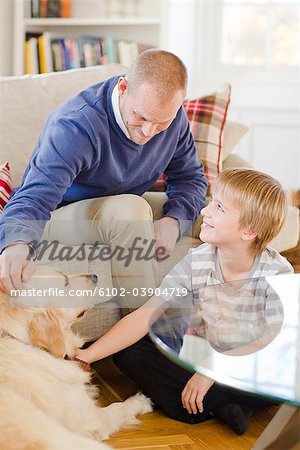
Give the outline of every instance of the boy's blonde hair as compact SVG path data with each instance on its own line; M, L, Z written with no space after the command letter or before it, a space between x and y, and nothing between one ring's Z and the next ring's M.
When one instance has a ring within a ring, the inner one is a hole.
M269 242L277 236L283 225L286 217L289 203L289 197L287 191L284 190L278 180L264 173L250 169L238 168L224 170L214 181L211 188L212 193L219 193L231 202L240 210L240 223L241 227L250 227L257 235L250 247L255 254L261 253L265 248Z

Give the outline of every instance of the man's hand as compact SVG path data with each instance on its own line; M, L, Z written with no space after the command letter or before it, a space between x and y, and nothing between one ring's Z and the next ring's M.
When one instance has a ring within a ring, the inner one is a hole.
M13 289L22 289L23 285L22 283L24 279L30 277L34 269L34 263L31 258L28 258L29 252L29 246L25 243L17 243L11 245L6 248L0 256L0 289L7 291L9 293Z
M156 240L156 249L162 246L165 250L164 256L168 256L174 251L175 245L179 236L179 221L171 217L164 217L154 222L154 236Z
M214 381L208 378L197 372L190 378L181 394L182 400L183 408L187 409L190 414L192 413L197 414L197 408L201 414L203 411L203 399L207 392L214 383Z

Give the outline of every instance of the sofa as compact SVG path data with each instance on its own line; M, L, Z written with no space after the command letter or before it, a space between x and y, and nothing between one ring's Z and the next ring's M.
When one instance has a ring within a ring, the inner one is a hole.
M45 119L52 110L69 97L88 86L115 75L126 72L126 68L117 64L113 64L40 75L29 75L18 77L0 77L0 127L1 137L0 162L4 163L8 162L11 170L11 178L13 186L18 186ZM206 175L210 182L218 172L224 168L246 166L250 165L232 151L239 140L247 131L247 126L225 120L230 98L230 88L212 100L223 108L223 116L221 122L217 116L211 118L209 125L205 121L194 123L194 112L199 109L199 101L187 102L186 106L191 114L188 115L196 142L200 149L200 158L205 161ZM78 331L92 340L101 335L119 319L120 313L118 306L114 298L104 298L99 296L94 299L95 304L94 308L88 311L83 318L76 326ZM113 286L109 261L50 261L45 256L43 263L52 264L69 273L95 273L99 279L99 285L110 290ZM285 226L279 235L272 243L273 247L280 251L295 247L299 237L299 210L290 206ZM182 251L175 250L174 254L166 264L162 263L160 270L161 279L182 255ZM186 247L200 245L199 235L201 219L200 216L193 228L193 239L188 238ZM208 96L201 104L204 108L213 98ZM196 138L198 132L200 139ZM206 144L211 141L211 146Z

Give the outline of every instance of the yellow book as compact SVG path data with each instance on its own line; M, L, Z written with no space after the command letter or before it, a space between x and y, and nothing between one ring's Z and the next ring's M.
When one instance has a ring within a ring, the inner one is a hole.
M40 60L40 72L43 73L48 73L53 71L53 62L51 46L51 41L50 36L48 32L44 32L38 39L39 54Z
M40 69L40 73L47 73L47 66L45 48L45 43L44 36L42 35L38 37L38 47L39 51Z
M24 62L25 70L24 70L26 74L35 74L39 73L38 60L37 40L35 37L31 37L28 39L26 39L25 44L25 60Z
M33 73L32 69L31 60L30 50L31 51L30 47L30 43L28 39L24 44L25 46L25 74L31 74Z

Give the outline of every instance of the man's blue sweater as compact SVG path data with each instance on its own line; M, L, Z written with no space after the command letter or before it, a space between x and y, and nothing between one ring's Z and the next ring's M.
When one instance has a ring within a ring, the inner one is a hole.
M24 175L21 187L16 191L5 209L0 222L0 251L10 243L19 240L31 241L40 239L45 223L50 217L50 213L61 204L91 198L127 193L141 195L150 188L164 171L167 175L167 190L168 200L164 206L164 214L181 220L194 221L204 204L207 184L203 171L203 164L199 162L186 115L182 106L168 129L155 136L144 145L138 145L126 137L116 122L112 105L112 91L119 77L115 77L89 87L61 105L48 117Z

